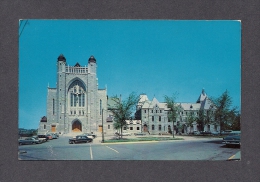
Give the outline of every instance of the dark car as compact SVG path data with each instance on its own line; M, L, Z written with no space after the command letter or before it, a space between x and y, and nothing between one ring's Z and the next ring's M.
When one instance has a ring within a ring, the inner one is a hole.
M229 135L223 138L223 142L221 142L227 145L227 146L232 145L241 145L240 134L241 136L241 131L233 131L229 133Z
M146 135L146 133L138 132L139 133L134 133L135 136L141 136Z
M93 141L93 139L88 137L85 135L79 135L74 138L69 139L69 144L84 143L88 143Z
M24 139L19 139L18 141L19 145L36 144L42 143L41 142L41 141L36 139L33 137L29 137Z

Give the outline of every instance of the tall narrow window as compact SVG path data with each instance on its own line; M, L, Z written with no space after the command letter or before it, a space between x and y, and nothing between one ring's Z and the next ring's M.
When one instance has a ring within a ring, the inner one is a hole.
M154 125L152 125L152 130L154 130Z
M85 94L83 92L82 97L82 107L86 106L85 105Z
M70 106L73 106L73 95L74 94L70 93Z
M159 121L161 121L161 116L159 116Z
M154 116L152 116L152 121L154 121Z
M78 96L79 102L79 107L81 107L81 103L82 99L81 101L81 95Z
M53 98L53 116L55 113L55 100Z
M160 132L161 130L161 126L160 124L158 128L159 130Z
M102 100L100 98L100 116L102 113Z
M76 107L77 97L78 96L74 95L74 107Z

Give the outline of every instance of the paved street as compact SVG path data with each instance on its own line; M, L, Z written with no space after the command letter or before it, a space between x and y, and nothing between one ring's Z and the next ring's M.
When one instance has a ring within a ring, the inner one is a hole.
M32 145L25 145L19 146L19 159L22 160L226 160L240 151L240 147L227 147L221 143L223 139L219 138L197 138L193 137L177 136L178 137L184 138L184 140L160 141L122 143L105 144L107 143L100 143L101 139L100 137L96 138L93 143L75 144L69 144L67 140L71 137L65 136L61 136L61 137L42 144Z

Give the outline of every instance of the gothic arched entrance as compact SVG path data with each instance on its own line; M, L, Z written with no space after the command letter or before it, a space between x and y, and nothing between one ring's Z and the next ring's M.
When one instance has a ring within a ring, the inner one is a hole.
M72 127L72 131L75 132L81 132L82 130L82 125L80 121L78 120L77 120L73 122Z
M148 132L148 128L146 124L144 124L143 129L144 132Z

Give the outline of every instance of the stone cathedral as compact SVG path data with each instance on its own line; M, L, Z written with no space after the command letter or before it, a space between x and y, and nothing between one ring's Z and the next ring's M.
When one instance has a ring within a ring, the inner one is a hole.
M40 121L38 132L41 133L53 132L65 134L83 132L96 132L102 130L102 117L106 119L107 95L107 89L98 89L97 66L96 59L92 55L88 60L88 66L81 66L78 62L73 66L67 65L66 58L61 54L57 60L57 79L56 88L50 88L48 85L47 93L47 117L42 117ZM102 108L104 111L102 114Z

